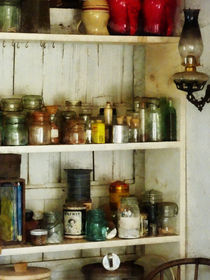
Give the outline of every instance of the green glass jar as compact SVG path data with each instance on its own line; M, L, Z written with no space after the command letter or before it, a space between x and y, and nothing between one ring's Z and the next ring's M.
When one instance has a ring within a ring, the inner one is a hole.
M106 222L103 210L99 209L93 209L95 210L90 210L87 212L86 229L85 227L86 235L86 239L90 241L102 241L106 240L107 233L107 229Z
M3 131L4 131L3 144L7 146L16 146L27 145L28 143L28 130L26 124L25 115L21 113L9 113L7 116L6 114L4 118Z
M20 4L20 0L0 0L0 32L18 32L20 31L21 13Z

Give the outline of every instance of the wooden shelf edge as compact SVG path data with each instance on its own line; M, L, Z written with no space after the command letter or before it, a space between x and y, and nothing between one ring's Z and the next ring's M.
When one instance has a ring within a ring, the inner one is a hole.
M95 242L91 242L84 240L66 240L61 244L56 244L41 246L21 245L2 246L1 256L18 255L37 253L43 253L61 251L66 251L84 249L104 248L115 247L128 246L141 245L156 244L169 243L180 242L180 236L177 235L173 236L150 237L145 238L133 239L122 239L116 238L112 240Z
M29 146L31 145L23 146L0 146L0 153L16 153L20 154L25 153L38 153L49 152L47 153L54 152L72 152L95 151L102 151L125 150L138 150L161 149L177 149L181 148L182 144L179 140L175 142L151 142L137 143L109 144L92 144L70 145L45 145Z
M10 33L0 32L0 40L11 41L25 42L34 41L56 42L60 42L91 43L99 43L128 44L157 44L174 43L178 43L180 37L172 37L162 36L164 37L156 36L131 36L97 35L86 35L64 34L48 34L26 33Z

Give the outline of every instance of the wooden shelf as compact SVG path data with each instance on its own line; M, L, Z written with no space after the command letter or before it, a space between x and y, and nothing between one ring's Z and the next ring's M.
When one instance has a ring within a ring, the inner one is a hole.
M1 256L18 255L37 253L41 253L61 251L66 251L84 249L105 248L123 246L145 245L149 244L153 244L172 243L180 241L180 237L176 235L174 236L151 237L135 239L122 239L116 238L108 241L90 242L85 240L65 239L63 243L59 244L55 244L42 246L20 245L13 245L3 246L1 252Z
M36 41L41 42L39 41L50 42L62 42L69 43L73 42L78 43L101 43L122 44L157 44L174 43L178 43L180 37L174 37L144 36L129 36L97 35L84 35L62 34L48 34L26 33L8 33L0 32L0 40L11 41L23 42Z
M139 150L162 149L176 149L181 147L181 142L177 141L178 142L157 142L135 143L112 144L92 144L70 145L45 145L29 146L31 145L23 146L0 146L0 153L15 153L19 154L26 153L38 153L49 152L47 153L54 152L78 152L93 151L97 151L130 150Z

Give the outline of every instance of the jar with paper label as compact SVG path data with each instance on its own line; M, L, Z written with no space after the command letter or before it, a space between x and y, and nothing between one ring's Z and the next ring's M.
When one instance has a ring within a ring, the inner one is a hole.
M118 237L121 238L139 238L140 236L140 212L137 198L134 196L131 196L127 197L122 197L121 200L120 207L118 211Z

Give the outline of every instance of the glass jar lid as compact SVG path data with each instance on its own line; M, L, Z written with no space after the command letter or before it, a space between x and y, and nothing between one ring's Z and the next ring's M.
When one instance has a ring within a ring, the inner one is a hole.
M162 192L157 191L153 189L152 189L148 191L146 191L143 195L143 202L151 203L153 204L159 202L163 201L162 200Z
M3 98L1 101L1 107L2 111L13 112L21 111L22 109L22 102L20 98Z
M178 207L176 203L172 202L161 202L157 204L158 210L158 216L165 217L175 217L178 213Z
M5 123L10 124L14 124L25 123L26 119L25 120L25 115L22 113L9 113L11 114L7 114L5 117Z
M43 105L43 97L39 95L26 95L22 97L22 102L24 110L25 109L29 109L34 110L41 109Z
M41 236L49 234L48 233L48 231L44 229L33 229L35 230L31 230L30 233L31 235L36 236Z

